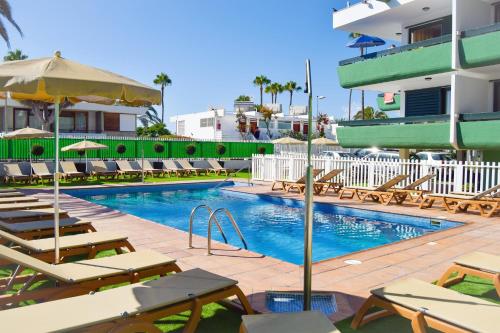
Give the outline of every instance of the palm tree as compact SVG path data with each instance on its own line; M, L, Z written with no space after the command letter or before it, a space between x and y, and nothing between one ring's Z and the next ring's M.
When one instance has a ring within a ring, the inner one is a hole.
M254 85L259 87L260 89L260 104L262 107L263 103L263 96L264 86L268 87L267 86L272 82L264 75L260 75L255 78L253 82Z
M265 88L265 93L267 93L271 95L271 103L273 103L274 99L274 93L271 85L267 85ZM262 106L262 105L263 104L259 105Z
M284 86L279 83L274 83L275 87L275 98L274 103L277 104L278 102L278 98L279 94L282 94L285 90Z
M140 116L139 119L142 124L144 127L148 127L150 123L151 124L157 124L162 122L158 116L158 112L154 107L150 106L145 113L145 114Z
M373 107L368 106L364 109L364 113L360 110L354 115L354 119L357 120L363 120L382 119L386 119L389 117L388 116L385 112L381 111L375 111Z
M172 82L168 75L162 72L161 73L157 75L153 82L155 83L153 84L160 85L161 87L161 97L162 99L161 108L162 106L161 122L164 123L164 90L166 86L171 86Z
M9 2L6 0L0 0L0 17L2 17L6 19L13 25L23 38L23 34L20 28L15 21L12 16L11 8ZM9 49L10 47L10 42L7 30L1 19L0 20L0 36L4 39Z
M27 59L28 57L25 53L24 55L20 49L16 49L15 51L9 51L6 56L3 57L4 61L8 61L23 60Z
M292 106L293 97L293 93L296 92L298 92L302 90L303 89L299 86L297 84L295 81L289 81L284 85L284 89L287 90L290 94L290 99L289 106Z

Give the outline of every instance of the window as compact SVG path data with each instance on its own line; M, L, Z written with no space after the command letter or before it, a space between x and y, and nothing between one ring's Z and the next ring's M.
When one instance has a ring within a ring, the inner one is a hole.
M495 14L494 15L495 23L500 23L500 3L496 3L494 6L494 10Z
M178 121L177 124L177 134L180 135L185 135L185 122L183 119L182 121Z
M500 81L498 81L494 83L494 112L500 112Z
M61 112L59 120L59 127L62 132L73 132L75 128L75 121L74 114L71 112Z
M427 40L428 39L434 38L449 34L451 33L452 25L451 16L440 19L411 27L409 27L409 42L410 44Z
M104 114L104 131L120 131L120 114L116 113L112 113L106 112Z
M451 112L451 87L446 87L441 89L441 104L442 102L441 109L441 114L450 114Z
M88 114L83 112L76 112L75 115L75 131L80 132L86 132L88 131L87 122L87 118Z
M21 129L29 126L29 119L28 119L30 112L30 110L26 109L14 109L13 111L14 115L13 120L13 126L14 130L19 129Z
M278 121L278 129L281 130L290 130L291 128L291 122L289 121Z
M214 125L214 118L204 118L200 119L200 127L213 127Z

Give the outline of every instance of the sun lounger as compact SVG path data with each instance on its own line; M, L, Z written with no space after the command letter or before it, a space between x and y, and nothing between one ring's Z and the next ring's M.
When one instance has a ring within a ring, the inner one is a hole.
M18 164L14 163L7 163L3 165L5 175L4 176L4 182L8 184L8 183L13 182L13 183L21 181L27 184L27 183L31 182L31 177L32 176L23 174Z
M213 172L218 175L222 175L220 174L223 173L227 176L231 173L233 173L235 170L222 167L218 161L214 160L207 160L208 163L210 167L208 170Z
M176 165L176 163L172 160L164 160L162 161L163 165L163 169L170 177L171 173L173 173L178 177L189 175L190 172Z
M326 333L341 333L324 314L318 311L303 311L305 312L287 313L276 313L253 315L246 315L242 316L242 323L240 329L240 333Z
M0 193L4 193L17 192L17 189L13 188L1 188L0 191Z
M35 197L29 196L17 196L12 197L0 197L0 204L15 203L20 203L35 202L39 201L39 199ZM14 192L9 192L12 193Z
M389 189L389 191L394 191L398 193L402 197L409 198L411 202L416 203L423 199L423 195L431 191L420 189L420 185L421 186L435 177L435 174L431 173L418 179L412 183L402 188L397 188Z
M156 175L161 175L162 177L165 175L165 171L162 169L156 169L154 168L149 160L144 160L144 171L146 174L150 174L153 178ZM141 164L141 162L137 162L139 163L140 166Z
M294 182L287 180L275 180L272 185L271 189L272 191L281 190L288 192L292 189L297 189L300 193L304 193L305 189L306 180L307 176L303 174L303 176ZM313 169L313 179L318 176L322 171L323 173L323 169Z
M422 209L427 208L431 208L436 201L442 201L444 208L451 213L464 213L470 210L479 211L480 215L486 217L490 217L500 209L500 184L478 194L470 195L456 193L446 194L432 194L424 195L423 199L419 207Z
M463 281L466 275L476 276L485 279L492 280L498 295L500 298L500 256L479 252L473 252L455 259L453 264L442 276L438 281L436 285L447 287ZM450 278L453 273L457 273L457 276Z
M396 192L389 190L404 180L409 177L406 175L398 175L385 183L377 187L343 187L339 194L339 199L343 199L346 198L351 199L355 196L363 202L368 198L375 202L378 202L387 205L394 199L396 203L401 204L405 199L407 195L400 195Z
M20 324L27 331L31 333L54 332L161 332L154 325L154 321L172 315L191 310L190 318L183 330L184 333L194 333L199 322L203 305L223 300L236 294L247 313L253 313L247 299L238 287L236 281L199 269L193 269L150 281L147 281L86 295L68 298L55 301L0 311L0 321L4 332L14 332L19 331Z
M80 295L97 290L102 287L126 282L135 283L144 278L158 275L163 276L168 273L181 271L174 260L160 253L150 250L145 250L112 256L53 265L10 248L0 245L0 261L17 265L23 269L15 270L12 275L6 278L0 279L0 288L5 292L0 297L0 305L5 305L11 303L17 304L27 300L42 300L46 301ZM55 282L55 286L51 287L28 290L34 282L46 280ZM8 294L14 284L22 283L23 286L17 294ZM27 268L32 269L26 275L20 271Z
M327 193L329 189L333 189L335 193L337 193L342 189L343 185L341 182L335 182L331 180L336 177L341 173L342 173L343 169L333 169L325 175L316 181L314 183L314 193L319 195L320 194L325 194Z
M12 223L8 223L0 220L0 229L8 232L21 238L29 240L44 237L54 237L54 221L52 220L33 221L29 222ZM68 233L79 233L94 232L96 231L91 222L72 217L68 218L62 218L59 222L59 232L61 236L63 236Z
M8 203L0 203L0 212L8 211L25 210L38 209L45 208L49 208L53 206L52 203L48 202L44 201L46 202L30 202Z
M87 178L86 174L83 172L79 172L76 167L75 163L71 161L62 161L60 163L62 171L62 178L68 180L79 179L83 181Z
M59 238L60 254L61 261L69 257L79 255L87 255L88 260L94 258L98 252L108 250L116 250L119 254L123 253L122 249L125 248L130 252L135 252L134 248L129 242L126 236L115 233L107 232L95 232L65 236ZM25 240L21 238L4 231L0 230L0 243L6 244L31 256L46 262L52 263L54 259L54 253L55 249L54 242L54 238L46 238L34 240Z
M355 329L368 322L392 314L397 314L411 321L413 332L419 333L426 332L427 326L442 332L470 332L497 333L500 326L500 305L467 295L461 294L452 290L414 279L405 279L371 291L371 295L357 313L351 325ZM385 309L378 312L366 314L373 306Z
M0 194L0 198L5 198L22 197L26 195L20 192L14 191L12 192L1 192Z
M32 178L37 182L41 180L42 184L44 179L53 180L53 175L49 170L46 164L47 163L32 163L31 166L33 171Z
M115 178L118 174L118 172L109 170L104 161L91 161L90 163L92 167L93 171L92 169L91 175L97 177L95 178L100 179L102 177L109 179L110 178Z
M117 170L119 174L123 176L128 175L129 177L136 176L136 177L141 175L143 171L134 169L127 160L117 160L116 163L119 169Z
M188 160L184 160L180 159L181 160L177 160L177 163L185 170L191 173L193 173L197 176L200 176L198 175L202 174L208 175L208 169L200 168L193 167L189 162Z
M33 209L27 210L27 209L12 211L6 211L0 212L0 220L9 223L26 222L31 221L51 219L54 215L54 208L41 208L37 209ZM60 219L68 217L68 213L63 210L59 210Z

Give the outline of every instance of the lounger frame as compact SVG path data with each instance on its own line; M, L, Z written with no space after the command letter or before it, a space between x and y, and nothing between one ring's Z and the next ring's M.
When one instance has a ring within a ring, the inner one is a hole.
M495 287L498 296L500 297L500 273L490 272L471 267L464 266L457 263L453 263L440 278L436 284L439 286L448 287L454 285L463 281L466 275L476 276L480 278L486 279L492 281ZM450 278L453 273L457 273L457 275Z

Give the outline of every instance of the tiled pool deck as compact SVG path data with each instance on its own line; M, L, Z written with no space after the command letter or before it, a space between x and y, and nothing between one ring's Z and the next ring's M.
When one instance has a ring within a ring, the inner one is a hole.
M324 292L334 292L337 300L338 312L331 316L332 321L337 321L353 314L372 288L380 286L394 280L409 276L431 282L439 277L450 264L455 257L476 250L500 255L500 217L496 216L489 219L473 214L450 214L440 208L422 210L410 205L399 206L393 205L387 206L371 203L363 203L353 200L339 200L335 195L315 197L315 201L386 212L429 217L437 217L466 223L464 226L377 248L313 264L313 290ZM240 286L247 295L257 311L265 312L265 291L293 291L302 289L302 267L251 252L215 242L212 256L206 257L206 238L194 236L194 249L188 249L188 233L88 202L62 193L60 206L74 216L91 220L98 230L116 231L128 235L131 242L137 249L153 249L176 259L182 269L200 268L238 280ZM301 199L300 195L270 191L270 184L257 184L256 186L235 188L231 190ZM52 200L52 191L38 190L26 190L44 200ZM348 259L361 260L361 265L347 265L344 261Z

